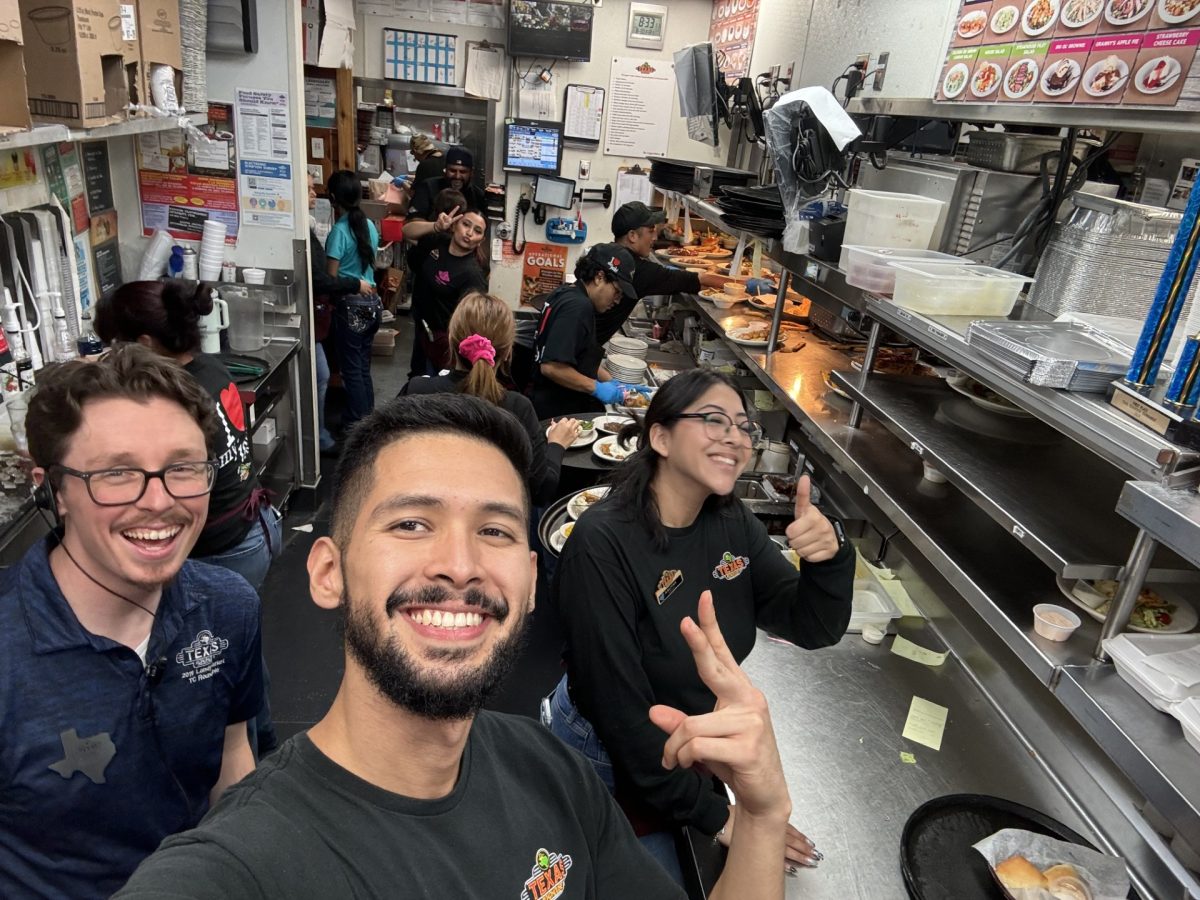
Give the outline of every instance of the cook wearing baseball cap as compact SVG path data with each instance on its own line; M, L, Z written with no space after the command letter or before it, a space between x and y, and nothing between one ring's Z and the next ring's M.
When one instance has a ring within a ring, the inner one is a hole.
M576 282L560 287L550 296L542 313L535 345L535 372L532 400L540 419L576 413L602 412L605 404L622 402L627 391L647 389L614 380L601 364L604 349L596 339L596 318L619 303L637 298L634 280L637 263L629 250L617 244L601 244L592 247L578 259L574 271Z
M464 147L455 145L449 147L444 154L444 174L419 183L415 190L409 214L410 219L431 223L436 218L432 212L435 198L441 190L449 188L462 192L467 201L467 208L459 212L473 211L486 212L486 199L483 191L474 181L474 159L470 151ZM406 237L419 238L433 229L429 226L406 231Z

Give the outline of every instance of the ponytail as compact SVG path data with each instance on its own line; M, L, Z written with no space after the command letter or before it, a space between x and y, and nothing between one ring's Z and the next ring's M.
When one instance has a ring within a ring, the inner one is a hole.
M374 267L376 247L372 237L367 217L360 207L362 189L357 177L354 173L348 170L339 170L331 175L327 184L327 192L336 207L346 215L348 227L355 239L357 251L364 271L368 271Z
M481 358L470 365L467 376L461 387L461 391L476 397L494 405L500 405L505 397L506 390L499 382L494 365Z
M374 267L375 249L366 214L356 205L347 210L348 225L355 238L358 253L363 271L369 271Z
M510 358L515 337L515 319L512 311L505 302L494 296L473 291L463 297L456 308L448 327L448 340L455 357L457 369L468 373L461 386L461 391L496 405L503 403L506 392L497 375L505 371Z

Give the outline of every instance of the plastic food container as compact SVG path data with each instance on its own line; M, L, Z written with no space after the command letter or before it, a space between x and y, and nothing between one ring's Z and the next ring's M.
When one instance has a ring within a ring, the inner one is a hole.
M897 262L892 265L896 271L893 301L896 305L924 314L947 315L1008 316L1021 292L1034 279L986 266Z
M1037 634L1051 641L1062 642L1067 640L1081 624L1080 618L1073 612L1061 606L1050 604L1038 604L1033 607L1034 619L1034 628Z
M853 585L852 611L848 631L861 634L865 626L874 626L886 634L891 628L894 620L901 617L901 613L885 590L866 565L858 567Z
M931 264L945 264L974 265L973 261L937 251L842 245L846 260L844 267L848 284L874 293L890 295L894 289L896 275L893 262L915 262Z
M1200 684L1186 685L1165 673L1149 667L1146 662L1151 656L1186 650L1200 643L1198 635L1154 635L1125 633L1104 642L1104 649L1110 656L1120 677L1153 706L1161 711L1174 713L1177 705L1193 697L1200 698Z
M930 247L936 226L945 206L943 201L917 195L859 189L851 189L848 195L848 211L839 267L845 270L847 263L846 245L872 247L926 249Z

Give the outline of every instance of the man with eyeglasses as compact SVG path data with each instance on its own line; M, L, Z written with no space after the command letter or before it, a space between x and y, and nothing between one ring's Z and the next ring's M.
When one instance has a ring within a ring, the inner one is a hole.
M55 530L0 577L0 844L0 897L110 897L165 836L196 825L219 794L254 768L245 723L261 706L259 598L242 578L224 569L186 559L203 527L216 469L211 459L217 428L211 398L181 368L138 345L127 345L94 362L75 361L42 369L28 408L27 427L39 513L54 520Z

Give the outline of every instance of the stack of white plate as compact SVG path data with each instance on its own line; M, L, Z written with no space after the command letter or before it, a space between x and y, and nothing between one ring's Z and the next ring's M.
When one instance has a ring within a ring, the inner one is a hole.
M646 372L646 364L644 360L633 356L619 353L609 354L605 365L613 378L631 384L641 384L645 382Z
M608 344L610 352L644 360L647 354L649 346L645 340L618 335L611 338Z
M199 251L198 268L199 280L204 281L215 281L219 280L225 257L225 249L226 225L210 218L204 222L201 244Z

